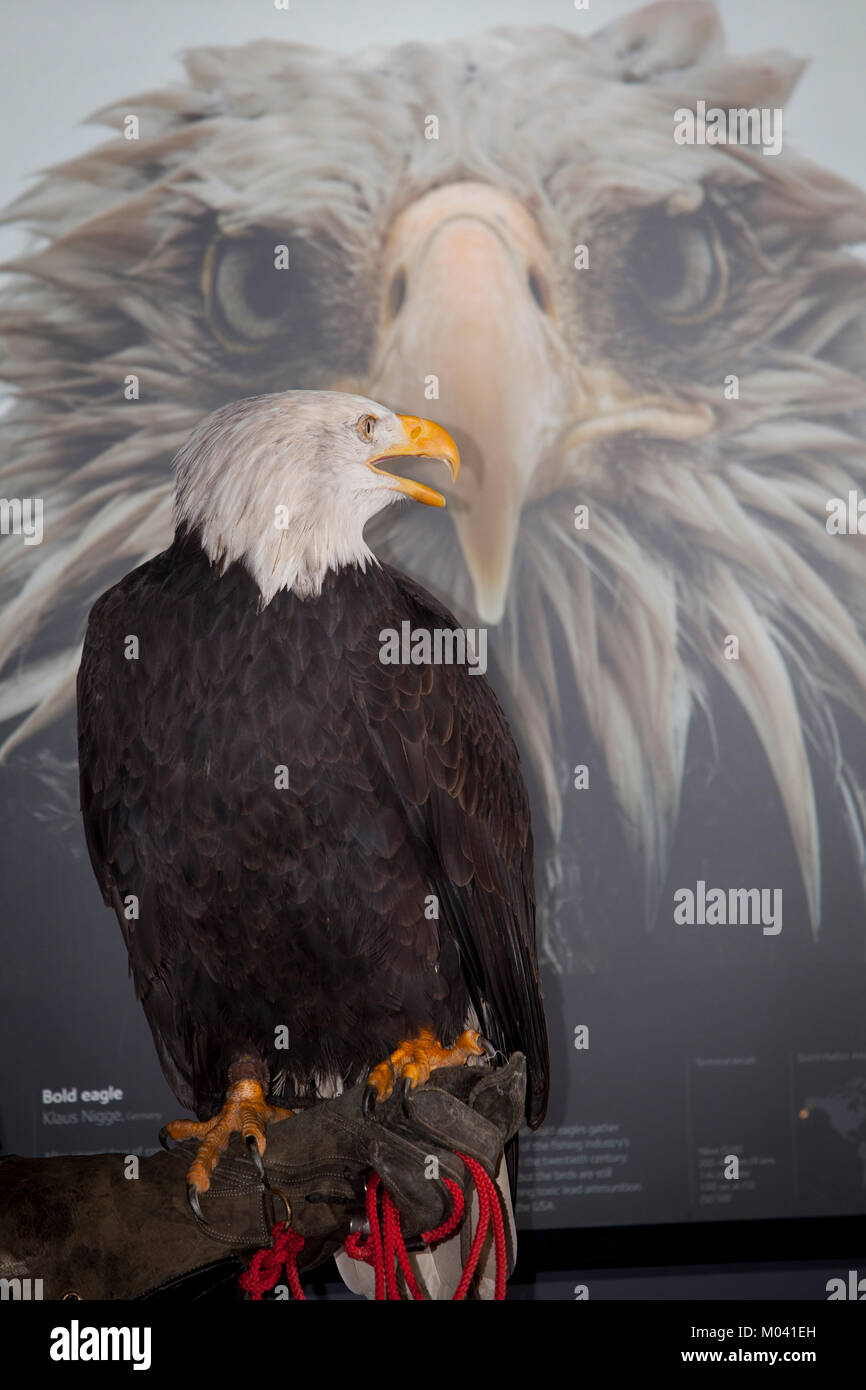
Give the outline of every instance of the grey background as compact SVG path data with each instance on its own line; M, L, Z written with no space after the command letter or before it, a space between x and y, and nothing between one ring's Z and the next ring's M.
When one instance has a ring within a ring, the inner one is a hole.
M689 843L687 810L669 882L785 883L786 929L778 943L754 933L718 941L669 929L649 939L642 923L619 921L613 968L592 977L547 978L555 1083L550 1123L524 1151L522 1219L540 1226L866 1211L866 1049L863 909L848 875L846 846L825 844L825 876L833 888L819 952L812 943L789 846L763 835L763 809L773 798L746 732L741 732L741 765L724 768L714 794L741 810L725 843ZM147 1028L133 997L121 937L93 882L73 802L47 811L26 749L0 775L0 839L3 936L0 1002L0 1145L24 1153L151 1149L158 1126L178 1109L161 1077ZM593 0L587 13L566 0L388 4L381 0L292 0L288 14L264 2L150 0L144 8L117 3L9 3L0 6L0 46L6 58L0 124L0 201L22 192L33 172L86 148L103 135L80 123L90 110L179 76L178 52L189 46L271 36L349 49L411 38L440 39L497 24L553 23L590 32L636 6L623 0ZM786 136L812 158L865 183L863 66L866 55L866 9L861 0L722 0L732 50L786 47L813 60L786 115ZM624 1191L550 1198L544 1192L558 1164L596 1176L608 1167ZM732 1145L739 1147L744 1179L735 1191L714 1188L712 1175ZM43 1103L42 1089L78 1088L76 1102ZM121 1089L122 1099L84 1104L82 1090ZM593 1047L579 1054L571 1043L576 1024L589 1025ZM22 244L18 229L2 230L0 253L10 255ZM592 1139L622 1141L620 1148L589 1147ZM730 742L739 741L734 711L730 712Z

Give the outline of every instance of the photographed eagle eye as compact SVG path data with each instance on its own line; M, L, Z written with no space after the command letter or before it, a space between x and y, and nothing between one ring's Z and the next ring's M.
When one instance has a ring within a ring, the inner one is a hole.
M286 331L290 315L292 290L291 269L279 269L275 263L275 247L281 238L276 234L260 232L236 237L217 235L207 248L202 271L202 287L207 315L214 333L224 346L233 351L255 350Z
M635 285L639 299L654 317L670 325L686 325L703 323L716 315L724 306L728 285L728 263L717 228L708 218L673 218L656 213L643 220L632 244Z
M372 440L375 431L376 417L368 414L363 417L359 423L359 429L362 435L368 440Z

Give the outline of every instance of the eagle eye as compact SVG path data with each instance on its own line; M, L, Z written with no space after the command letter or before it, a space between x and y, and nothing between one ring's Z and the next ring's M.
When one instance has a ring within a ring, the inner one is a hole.
M374 415L369 414L362 417L359 423L359 431L365 439L370 440L373 438L377 421Z
M702 324L717 315L726 301L729 280L728 263L718 230L707 217L681 217L673 219L663 214L653 213L643 220L632 244L635 285L639 299L654 317L672 326Z
M222 345L232 351L255 351L287 330L295 291L291 267L279 268L279 258L275 250L281 238L273 233L254 232L238 236L217 235L207 248L202 269L202 286L206 311L213 330Z

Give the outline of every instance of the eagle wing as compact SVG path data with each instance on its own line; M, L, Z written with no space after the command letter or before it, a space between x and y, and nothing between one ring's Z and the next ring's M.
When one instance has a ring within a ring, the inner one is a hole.
M501 1051L523 1050L528 1068L527 1118L534 1129L544 1120L549 1086L548 1041L536 952L531 815L517 749L500 704L485 678L464 664L383 665L367 645L354 648L356 694L388 773L418 830L434 851L435 870L431 890L438 900L441 928L452 931L461 957L462 971L481 1032ZM408 620L414 629L459 629L458 621L444 606L398 571L383 566L397 586L401 601L382 627Z
M99 598L91 610L77 680L78 741L80 805L87 850L104 903L113 909L121 929L138 998L145 1009L164 1074L179 1102L195 1111L199 1098L193 1075L207 1073L206 1058L197 1054L208 1042L183 1025L183 997L191 982L177 973L176 938L169 927L181 919L172 900L172 878L184 872L175 862L180 845L177 828L194 792L194 780L186 776L182 745L185 714L192 708L190 700L175 700L179 688L187 689L178 676L178 651L171 639L163 644L146 640L165 613L159 606L158 583L168 575L167 551L133 571ZM192 883L185 877L186 911L199 916L210 885L203 874ZM145 663L123 659L129 630L140 632L148 654ZM219 1105L221 1077L214 1084L209 1110ZM187 921L188 931L201 939L201 924ZM128 909L128 895L135 887L136 913ZM178 712L169 723L163 717L174 705ZM202 854L195 859L195 870L207 865ZM154 738L154 728L162 723L161 738ZM159 825L159 839L154 839L153 824Z

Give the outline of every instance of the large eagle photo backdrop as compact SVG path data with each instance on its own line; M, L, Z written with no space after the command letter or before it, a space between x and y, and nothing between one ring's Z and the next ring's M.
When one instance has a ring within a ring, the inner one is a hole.
M863 1020L866 883L866 567L855 514L864 471L863 426L866 196L799 153L786 131L778 152L755 141L675 141L676 112L750 107L779 118L804 66L784 51L731 55L714 4L666 0L584 36L534 26L345 55L274 41L187 52L185 81L122 99L96 116L109 132L92 150L48 171L7 213L34 236L11 267L0 309L4 375L15 401L2 422L3 495L45 499L43 543L3 542L0 700L8 794L29 807L30 839L77 888L74 951L67 923L42 927L40 945L85 988L81 960L113 934L85 872L74 805L74 686L87 610L109 583L170 543L171 459L203 414L236 398L297 387L354 392L442 422L458 442L464 466L444 520L418 511L389 520L373 548L430 588L470 626L488 629L490 675L519 741L533 801L541 958L550 1017L554 1095L549 1126L525 1146L526 1216L542 1224L862 1209L866 1198L866 1038ZM100 1147L107 1135L44 1129L35 1070L5 1121L21 1147ZM35 960L9 975L29 1028L46 964ZM25 894L10 913L15 959L32 949ZM697 908L716 889L726 911L694 922L677 909L686 891ZM764 890L754 921L725 920L742 890ZM122 1121L116 1142L146 1144L157 1126ZM741 1158L741 1183L722 1181L723 1156ZM53 1047L38 1072L66 1085ZM826 524L838 499L855 532Z

